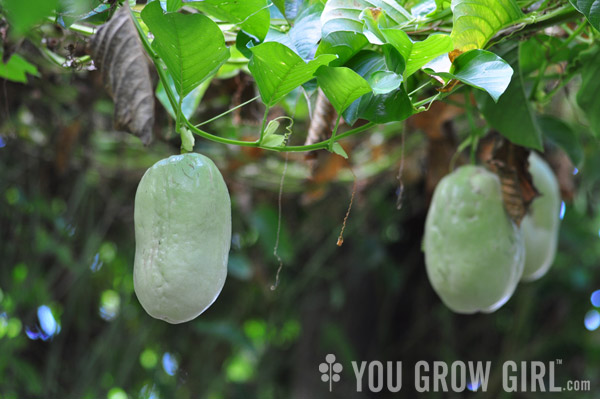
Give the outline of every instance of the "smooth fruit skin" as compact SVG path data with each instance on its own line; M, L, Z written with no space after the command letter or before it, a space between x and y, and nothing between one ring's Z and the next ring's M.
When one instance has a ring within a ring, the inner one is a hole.
M144 175L137 188L134 211L136 247L134 270L134 286L137 297L147 313L154 317L174 324L189 321L204 312L217 298L225 282L231 238L231 206L228 190L220 172L210 159L196 152L169 157L154 164Z
M522 274L524 263L524 247L519 228L510 220L503 206L500 183L496 175L480 167L470 165L461 167L441 180L435 190L426 220L424 240L425 261L428 277L434 289L446 306L458 313L492 312L498 309L510 298Z
M529 157L529 169L535 186L541 195L532 202L528 213L524 218L521 225L526 251L525 264L522 281L531 281L539 279L550 269L556 254L560 221L560 211L561 201L559 184L550 166L536 153L532 152Z

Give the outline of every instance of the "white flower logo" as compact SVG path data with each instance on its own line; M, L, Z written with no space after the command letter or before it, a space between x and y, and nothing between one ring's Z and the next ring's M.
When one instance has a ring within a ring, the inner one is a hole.
M340 382L340 377L339 373L342 373L343 367L340 363L336 363L336 356L332 354L328 354L325 359L327 363L321 363L319 366L319 370L321 374L321 380L324 382L329 382L329 391L332 392L332 382Z

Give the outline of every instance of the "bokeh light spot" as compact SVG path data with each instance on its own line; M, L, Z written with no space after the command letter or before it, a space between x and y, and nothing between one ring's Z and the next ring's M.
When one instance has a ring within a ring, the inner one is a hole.
M584 322L586 329L590 331L594 331L600 327L600 313L596 310L590 310L590 311L586 313L585 317Z
M564 217L566 212L566 206L564 201L562 201L561 204L559 216L561 220L565 218Z
M102 319L109 321L113 320L118 314L120 310L120 298L118 293L112 290L105 290L101 295L100 304L100 308L99 313Z
M126 392L122 389L118 387L114 387L109 390L107 397L109 399L128 399Z
M155 386L153 385L145 384L140 391L139 399L159 399L159 396Z
M6 313L2 313L1 315L0 313L0 340L6 334L8 322Z
M243 329L246 335L254 344L258 346L264 343L266 339L267 329L267 323L263 320L249 320L244 323Z
M96 272L100 270L103 265L103 262L100 261L100 253L96 253L94 257L90 266L90 268L92 272Z
M41 329L48 338L56 334L60 331L60 327L53 314L50 308L45 305L41 305L43 306L38 307L37 313Z
M117 252L117 248L115 244L111 242L105 242L100 246L99 253L99 257L102 262L110 264L115 259Z
M168 352L165 352L162 358L162 365L165 372L169 375L174 376L177 371L178 367L178 363L175 357L175 356Z
M20 333L22 329L22 323L19 319L15 318L10 318L8 321L6 329L6 334L8 338L13 338L17 337Z
M592 293L590 298L592 305L596 307L600 307L600 290L597 290Z
M140 363L144 368L149 369L153 368L157 365L158 361L158 356L156 352L151 349L145 349L140 355Z
M243 383L249 381L253 377L254 373L254 365L249 356L249 355L243 353L239 353L230 358L226 367L226 373L228 380L238 383Z

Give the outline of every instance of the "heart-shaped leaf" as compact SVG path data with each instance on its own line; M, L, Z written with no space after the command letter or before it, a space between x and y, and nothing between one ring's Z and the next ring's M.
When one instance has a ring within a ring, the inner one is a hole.
M317 74L317 80L319 85L339 115L351 104L357 99L363 95L373 91L367 81L351 69L344 67L333 67L323 66L318 69Z
M286 95L299 86L313 78L315 72L320 66L325 65L336 59L336 55L322 55L307 63L291 49L284 45L276 42L266 42L250 49L253 54L248 66L254 77L263 101L266 105L270 107L274 105Z
M402 76L390 71L377 71L369 77L368 82L373 91L374 94L385 94L395 90L399 88L403 81Z
M514 71L514 76L510 84L504 93L499 99L497 103L489 96L481 92L475 92L475 97L481 111L490 125L497 130L505 137L515 144L540 150L543 148L542 143L542 137L540 129L529 102L526 97L519 67L518 54L518 46L508 46L499 50L505 60L510 64Z
M265 38L269 29L270 21L269 0L246 0L242 1L222 0L202 0L200 1L186 1L185 3L207 14L222 20L238 25L245 31L261 40Z
M320 4L315 4L302 10L295 20L293 25L286 34L271 28L264 42L275 41L285 45L293 50L305 60L310 60L314 58L318 44L321 39L321 27L320 16L324 7Z
M348 124L353 125L357 119L362 118L377 123L385 123L404 120L413 114L413 106L403 86L402 84L398 89L385 94L375 95L371 93L364 95L350 105L343 114L345 120ZM378 71L384 70L389 67L388 62L381 54L373 51L362 51L346 63L351 68L357 73L367 79Z
M451 4L453 15L453 28L451 34L455 48L459 50L464 51L483 48L492 36L505 27L513 23L523 17L523 13L515 0L453 0Z
M572 5L580 12L584 15L590 23L595 29L600 30L600 0L569 0Z
M433 74L449 79L456 79L461 81L466 84L485 91L497 102L500 97L510 84L513 73L513 69L509 64L496 54L483 50L475 49L462 54L454 60L452 69L450 73L438 72Z
M412 19L411 14L394 1L382 0L328 0L321 16L322 32L322 40L316 54L336 54L339 58L335 65L341 65L364 47L369 42L363 33L364 24L361 18L361 13L367 8L379 9L392 21L397 25Z
M177 91L180 96L184 97L207 78L215 73L229 58L229 50L225 44L225 40L222 32L216 23L206 16L199 14L164 13L158 1L154 1L145 6L141 14L142 18L155 37L152 46L165 63L169 72L174 80Z
M437 34L431 35L423 41L413 42L403 30L387 28L389 29L381 29L381 31L387 41L404 57L406 64L404 75L405 79L416 72L422 67L437 57L454 49L452 40L449 35Z

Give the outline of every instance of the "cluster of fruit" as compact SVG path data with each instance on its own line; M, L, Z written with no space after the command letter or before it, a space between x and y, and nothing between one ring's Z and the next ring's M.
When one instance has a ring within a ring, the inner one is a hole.
M426 222L424 244L427 273L433 288L448 307L457 313L493 312L503 305L513 293L519 281L535 280L545 274L553 262L556 250L559 222L560 198L558 184L549 166L536 153L529 157L530 171L535 185L542 195L534 200L520 227L513 222L504 209L500 181L496 175L480 166L463 166L444 178L436 188ZM221 173L210 159L195 152L160 160L146 172L137 189L135 204L136 249L134 271L134 284L137 297L148 314L171 323L182 323L195 318L210 306L218 296L225 282L231 237L231 207L229 194Z
M461 167L440 181L434 193L426 222L424 240L425 263L429 279L434 289L446 306L457 313L494 312L510 299L519 282L536 280L547 272L554 260L557 245L561 203L558 183L549 165L535 152L529 156L529 170L535 186L541 195L534 200L520 226L516 225L505 210L501 192L501 184L497 175L482 167L470 165Z

